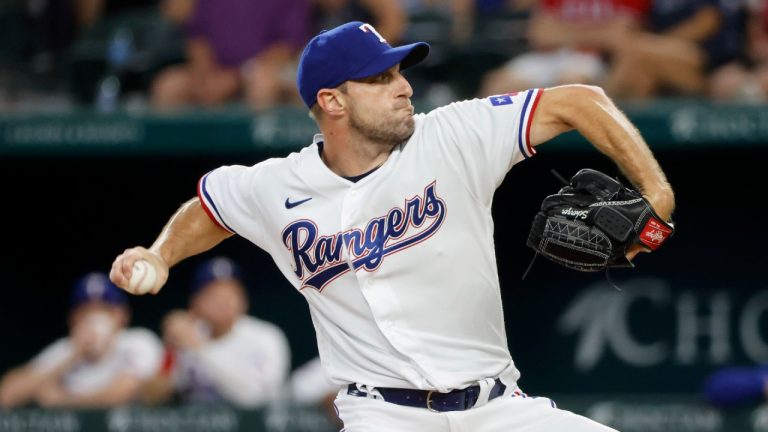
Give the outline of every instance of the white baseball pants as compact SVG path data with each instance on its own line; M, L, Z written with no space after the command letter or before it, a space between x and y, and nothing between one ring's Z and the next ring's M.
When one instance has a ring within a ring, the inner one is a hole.
M343 432L564 432L617 432L612 429L585 417L557 408L550 399L543 397L526 397L511 395L498 397L481 406L467 410L441 413L430 411L424 408L405 407L378 399L347 395L346 388L340 392L335 401L340 417L344 424Z

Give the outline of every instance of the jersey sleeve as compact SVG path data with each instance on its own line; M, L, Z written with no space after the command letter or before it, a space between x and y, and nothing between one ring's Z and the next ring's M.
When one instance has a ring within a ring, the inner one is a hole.
M291 363L289 346L284 333L275 326L264 323L255 328L247 328L238 330L238 350L226 349L220 346L207 346L199 350L197 354L207 377L212 380L218 391L229 400L244 408L251 408L259 406L278 397L286 380Z
M538 88L522 92L499 95L454 103L431 112L424 119L424 138L431 150L434 144L442 154L443 159L455 167L459 175L463 177L469 189L480 201L489 206L494 192L513 165L534 155L535 151L530 141L530 130L537 106L543 90Z
M130 329L125 344L125 352L124 357L125 363L123 372L127 373L143 380L154 376L159 370L162 363L164 351L162 345L157 337L147 329Z
M198 196L203 208L213 222L223 229L246 238L258 244L262 236L263 227L261 215L255 193L259 185L258 175L260 171L259 164L251 167L239 166L226 166L218 168L204 175L198 183Z
M72 346L66 338L62 338L51 344L41 351L37 356L33 358L31 364L36 370L45 371L51 370L64 361L73 353Z
M538 4L538 10L546 12L546 13L559 15L559 11L561 7L562 0L541 0Z
M326 374L322 365L319 356L315 358L296 369L290 376L290 386L292 398L294 402L306 404L316 404L321 402L327 395L336 393L340 386L332 383Z
M619 2L620 10L624 12L631 17L640 20L646 18L650 10L651 5L649 0L624 0Z

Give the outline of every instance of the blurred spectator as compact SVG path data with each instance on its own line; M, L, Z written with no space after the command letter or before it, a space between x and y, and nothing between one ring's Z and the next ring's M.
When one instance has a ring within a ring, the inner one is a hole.
M241 270L229 259L219 257L205 263L199 267L195 275L188 311L176 310L167 315L163 324L163 336L168 350L163 371L149 383L145 390L146 401L152 403L169 402L175 396L182 402L230 402L244 408L258 407L270 402L278 396L286 380L290 366L290 349L284 333L275 325L246 315L248 304Z
M567 83L599 83L604 76L606 68L603 57L617 48L618 35L639 27L648 9L647 0L543 0L533 11L528 31L528 36L531 52L518 56L502 67L489 73L485 78L480 93L484 96L522 90L534 87L545 87Z
M162 0L159 6L162 15L171 22L182 26L191 17L195 10L196 5L195 0Z
M197 0L186 25L188 38L186 50L187 63L170 67L161 72L152 85L152 101L154 106L161 109L169 109L191 104L213 106L230 101L240 96L254 109L264 109L279 103L300 101L295 86L295 58L308 38L311 30L309 0ZM166 5L163 10L170 15L184 15L183 7L176 8Z
M768 0L748 0L748 18L746 24L746 49L743 57L727 64L714 72L710 79L709 94L714 101L739 101L760 102L765 101L768 94Z
M110 282L107 276L101 273L90 273L77 282L71 296L71 310L69 318L70 335L53 343L28 363L7 373L0 384L0 406L12 407L26 404L33 401L45 407L101 407L121 405L135 399L144 380L154 375L160 366L162 355L162 347L155 335L144 329L125 329L129 318L128 302L125 293Z
M316 357L297 368L291 375L290 382L291 399L294 403L319 406L325 413L328 419L333 423L339 426L343 426L336 412L334 401L341 386L332 383L328 378L322 365L319 357Z
M160 0L71 0L74 5L76 18L80 28L86 28L91 26L103 17L115 15L131 10L140 9L150 9L158 6Z
M765 401L768 397L768 365L757 367L732 367L724 368L714 373L707 379L704 391L706 399L712 404L719 407L731 407L745 404Z
M324 29L329 29L350 21L361 21L371 23L377 30L392 46L402 40L407 24L407 16L404 9L399 1L385 0L312 0L314 5L313 12L313 22L317 33Z
M0 1L0 105L7 96L10 102L18 102L26 98L30 93L41 94L58 90L63 81L61 75L62 57L76 36L77 29L71 0L40 0L36 1L16 0Z
M507 12L525 7L530 9L530 4L520 4L515 0L448 0L451 4L452 38L452 42L457 45L461 45L469 42L474 35L477 22L480 19L502 15ZM535 0L528 0L527 3L530 3Z
M79 27L71 0L44 0L35 2L28 2L26 9L30 20L29 24L35 47L46 52L58 52L69 46L76 34Z
M662 94L700 95L704 93L707 76L709 72L732 60L739 54L742 47L742 29L740 0L653 0L649 21L649 32L631 32L619 36L621 50L616 50L615 67L606 85L606 91L616 98L646 98Z
M424 39L421 35L417 36L407 35L414 30L414 24L418 27L419 23L425 21L431 24L438 22L440 26L438 31L435 27L430 28L429 36L433 39L440 38L442 33L442 25L445 21L451 24L451 42L464 39L464 35L472 32L474 13L467 14L467 11L474 12L472 8L474 0L400 0L400 4L409 20L408 26L405 37L411 40ZM447 38L442 37L447 42Z

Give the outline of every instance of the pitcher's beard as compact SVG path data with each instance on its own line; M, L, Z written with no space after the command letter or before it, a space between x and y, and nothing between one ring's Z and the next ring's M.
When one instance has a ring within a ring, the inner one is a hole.
M353 112L349 118L350 127L355 130L361 135L372 142L375 142L392 148L404 142L411 137L415 129L415 122L412 115L408 116L405 120L390 121L371 121L363 119Z

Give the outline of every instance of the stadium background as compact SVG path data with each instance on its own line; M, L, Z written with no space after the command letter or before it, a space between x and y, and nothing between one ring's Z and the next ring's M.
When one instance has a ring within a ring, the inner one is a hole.
M525 281L520 279L533 254L524 244L531 220L542 198L560 187L550 169L568 176L584 166L616 173L613 164L572 133L540 148L537 158L513 168L495 198L496 243L510 350L522 374L521 386L531 394L552 396L561 406L593 416L625 431L768 431L768 410L758 404L725 411L708 406L700 394L706 377L722 366L768 363L768 290L765 267L767 234L762 196L768 152L768 117L764 105L717 105L698 99L676 99L624 106L655 152L677 194L676 235L660 253L640 256L635 270L617 270L610 275L623 291L616 291L605 282L605 275L569 272L539 258ZM300 148L309 141L314 126L303 110L285 107L254 115L238 105L213 111L192 110L172 115L142 112L95 113L85 106L57 112L11 111L0 113L0 183L3 187L4 250L1 265L3 294L0 303L0 372L25 361L54 338L66 334L67 297L72 280L92 269L108 270L114 256L129 245L149 245L172 212L194 194L199 176L221 164L250 164ZM138 407L82 412L23 410L0 412L0 430L332 430L312 408L274 407L255 413L216 406L192 411L184 407L154 409ZM288 334L295 367L316 356L314 333L305 301L280 275L268 256L241 239L230 239L211 253L185 261L173 270L168 284L157 298L132 298L133 324L156 330L165 311L185 304L191 269L206 256L229 255L248 269L252 313L279 325ZM413 81L451 81L443 64L414 72ZM444 58L445 62L467 63L461 52ZM426 110L435 102L417 94L418 106ZM467 73L463 85L470 86L479 72ZM479 63L499 58L481 54L472 60ZM473 272L470 267L450 271Z

